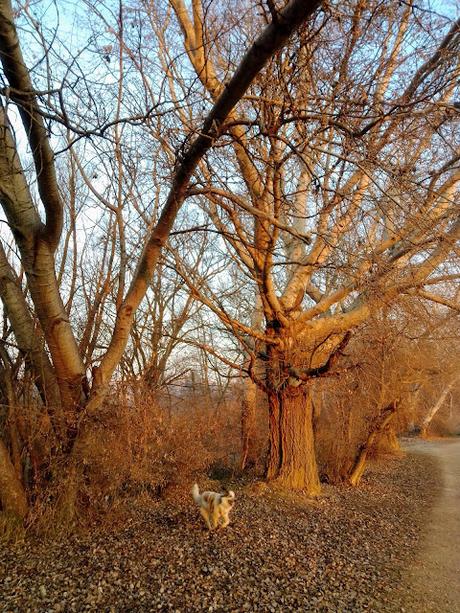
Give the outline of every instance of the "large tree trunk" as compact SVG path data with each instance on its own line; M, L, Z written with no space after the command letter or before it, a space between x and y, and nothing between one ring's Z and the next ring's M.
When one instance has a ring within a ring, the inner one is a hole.
M16 149L16 145L7 114L4 108L0 106L0 202L14 234L21 256L21 262L27 277L28 285L43 332L52 357L53 365L62 403L69 410L83 403L84 398L83 387L85 376L85 369L60 295L54 268L54 253L55 245L46 240L46 226L42 223L34 202ZM0 35L5 25L1 18L0 10ZM11 26L8 22L7 29Z
M255 443L256 423L257 385L251 377L247 377L244 381L244 387L241 411L241 441L242 445L241 462L241 469L243 470L249 465L254 465L257 460L257 452ZM262 330L264 318L262 302L260 295L257 295L255 305L251 317L251 324L252 328L258 331ZM253 368L253 372L259 378L263 379L265 369L262 363L257 359L253 364L249 356L246 365L250 372Z
M280 389L269 391L268 397L269 403L269 413L270 445L266 476L268 480L274 480L286 488L304 490L308 495L315 496L320 493L320 484L315 454L313 428L313 405L310 392L306 386L285 386Z
M9 455L8 450L4 443L0 438L0 502L3 511L14 515L22 519L27 515L28 509L27 500L24 489L14 467Z

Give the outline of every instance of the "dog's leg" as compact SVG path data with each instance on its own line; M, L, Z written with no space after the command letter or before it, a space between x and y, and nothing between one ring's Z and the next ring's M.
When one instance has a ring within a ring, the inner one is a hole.
M209 519L208 513L206 509L202 507L200 508L200 512L205 521L207 526L209 530L213 530L212 529Z
M227 514L223 514L223 519L222 528L224 528L228 526L230 522L229 516L228 512Z
M219 524L219 515L220 515L218 507L217 507L212 510L211 520L214 529L218 528Z

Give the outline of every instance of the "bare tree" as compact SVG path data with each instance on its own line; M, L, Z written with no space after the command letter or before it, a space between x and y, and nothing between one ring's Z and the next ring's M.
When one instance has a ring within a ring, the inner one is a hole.
M124 41L122 5L119 12L118 29L114 33L119 47L118 105L111 117L100 120L98 107L92 93L88 91L88 115L81 112L81 100L69 97L70 105L65 104L66 88L53 86L50 62L50 48L38 23L31 16L31 23L44 49L45 90L41 92L35 87L24 58L14 21L15 16L10 0L1 0L0 5L0 57L5 77L0 112L0 200L18 248L30 295L50 356L60 395L60 404L65 412L67 432L60 448L76 456L82 449L78 444L91 428L91 417L98 412L107 390L108 384L121 359L129 338L135 314L150 285L152 276L177 215L187 196L190 181L203 157L215 147L222 135L224 123L257 75L320 5L319 1L290 0L281 11L275 11L269 23L248 40L246 52L204 116L193 117L182 146L172 157L173 166L160 212L143 238L143 251L129 279L125 275L126 255L121 250L118 277L117 310L109 344L89 382L87 368L59 289L55 268L56 253L62 237L64 206L57 179L55 157L51 144L50 131L53 125L60 125L80 139L87 136L102 137L112 128L116 157L120 157L121 94L123 90L122 61L129 53ZM37 192L32 190L25 170L8 109L13 104L18 110L33 162ZM113 213L119 240L123 242L122 203L119 197ZM127 124L148 120L154 110L144 106L139 114L126 119ZM76 62L71 61L63 70L68 83ZM148 75L141 74L144 91L149 94L150 86ZM118 179L122 181L123 168L118 166ZM96 126L84 125L92 119ZM27 15L28 5L21 7Z
M457 198L460 179L455 123L458 118L458 94L460 21L450 22L411 3L348 2L328 6L328 12L309 23L295 41L271 59L268 70L256 80L238 109L229 114L224 126L226 155L208 157L189 193L195 194L228 245L229 256L261 299L266 329L255 330L249 317L238 321L223 304L199 288L198 274L187 271L188 284L236 337L250 357L244 369L267 394L270 423L270 448L266 477L316 495L320 488L314 449L312 383L333 371L351 336L351 332L406 293L455 308L456 301L426 289L427 283L434 287L444 265L451 275L460 234ZM181 0L170 0L183 35L183 44L192 68L211 100L217 98L230 68L233 30L217 40L202 16L217 15L214 5L196 1L190 11ZM235 14L231 25L250 34L252 24ZM179 76L171 76L175 88L185 87ZM265 362L263 377L254 365ZM410 35L411 53L406 52Z

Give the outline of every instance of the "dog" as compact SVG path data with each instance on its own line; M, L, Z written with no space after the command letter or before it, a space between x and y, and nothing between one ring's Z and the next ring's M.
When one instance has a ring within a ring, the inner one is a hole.
M220 521L222 529L230 524L229 514L234 504L235 496L234 491L226 490L222 493L207 491L200 494L198 484L195 483L192 489L192 495L193 499L198 506L201 514L204 519L207 526L210 531L219 527Z

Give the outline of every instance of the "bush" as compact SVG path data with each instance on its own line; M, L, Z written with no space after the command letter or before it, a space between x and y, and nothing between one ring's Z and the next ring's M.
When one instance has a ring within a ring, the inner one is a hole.
M101 511L121 504L128 498L142 494L159 497L172 486L189 487L199 473L205 472L218 464L232 471L236 466L239 444L239 413L237 404L228 403L217 410L209 403L189 401L186 408L178 410L169 410L160 406L150 393L141 396L137 395L135 402L120 402L114 397L106 403L103 413L87 437L81 451L81 469L78 473L77 496L79 505Z

